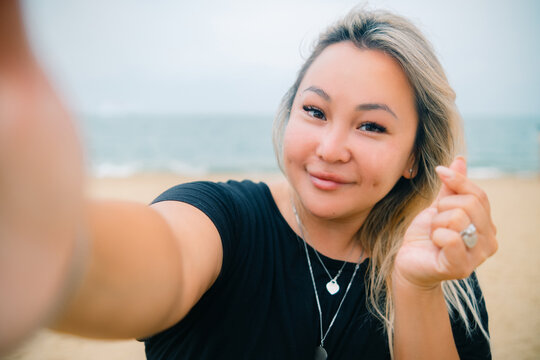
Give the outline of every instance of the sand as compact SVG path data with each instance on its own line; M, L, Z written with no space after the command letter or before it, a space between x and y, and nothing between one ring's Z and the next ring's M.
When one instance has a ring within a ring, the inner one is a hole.
M498 229L499 252L479 268L478 273L485 296L490 316L490 326L494 359L540 359L540 353L540 271L539 259L540 255L540 178L502 178L475 181L486 190L491 202L493 218ZM66 359L89 360L107 359L120 360L132 360L145 359L143 344L136 341L102 341L82 339L77 337L59 334L46 330L42 330L4 359L13 360L62 360ZM147 203L165 189L175 184L193 179L180 177L176 175L148 174L124 179L95 179L89 182L89 191L93 196L109 198L129 199ZM210 177L215 180L223 180L229 178L244 178L272 180L279 176L274 174L254 174L234 175L227 174Z

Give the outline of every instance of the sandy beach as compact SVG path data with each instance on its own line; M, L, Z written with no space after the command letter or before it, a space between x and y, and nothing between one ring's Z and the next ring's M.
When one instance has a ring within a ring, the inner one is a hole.
M486 191L491 201L493 218L498 229L499 252L479 268L478 273L485 296L490 316L490 327L494 359L540 359L540 287L537 286L540 280L540 266L538 260L540 252L540 178L508 178L476 180ZM69 359L84 360L110 359L117 360L133 360L144 359L144 345L134 340L117 342L89 340L42 330L11 354L3 358L11 360L65 360ZM108 178L91 180L88 185L89 193L98 197L132 200L147 203L168 187L191 179L175 175L159 174L148 174L124 178ZM230 178L246 178L269 181L280 177L275 174L253 174L225 175L206 177L201 179L224 180Z

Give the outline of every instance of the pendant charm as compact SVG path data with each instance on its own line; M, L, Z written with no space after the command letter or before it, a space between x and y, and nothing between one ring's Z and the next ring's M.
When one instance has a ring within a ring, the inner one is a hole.
M326 288L328 292L332 295L334 295L341 289L335 279L331 279L326 285Z
M323 345L320 345L316 347L315 351L315 355L314 359L317 360L326 360L328 357L326 350L321 346Z

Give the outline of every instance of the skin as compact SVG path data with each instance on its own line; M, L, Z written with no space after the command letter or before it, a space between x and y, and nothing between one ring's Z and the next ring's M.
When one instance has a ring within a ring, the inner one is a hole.
M7 281L0 282L0 293L11 295L2 297L2 325L8 329L19 328L14 335L0 334L0 354L40 325L45 324L55 329L85 336L108 338L140 338L156 333L181 320L215 281L221 268L223 252L218 232L208 217L191 205L167 201L148 206L131 202L95 200L83 197L81 151L69 117L44 78L27 48L21 21L0 21L1 34L15 34L9 37L0 37L0 75L0 91L10 96L9 106L0 106L0 195L0 253L12 254L9 261L1 261L3 279L17 278L24 267L24 284ZM356 49L346 42L327 48L308 71L295 100L285 138L284 157L288 181L272 185L271 190L278 207L293 229L298 232L291 210L291 198L295 201L313 246L326 255L338 259L358 258L361 249L353 244L352 237L378 199L385 195L401 176L407 177L414 158L411 153L416 125L411 89L399 67L392 59L380 52ZM442 280L464 278L497 249L494 230L485 193L465 177L465 162L458 158L449 169L440 167L439 172L444 185L437 201L415 219L397 256L393 284L396 302L395 358L433 359L457 358L440 284ZM471 250L464 246L458 232L473 221L479 236L478 244ZM87 253L78 262L72 261L75 239L79 233L87 234ZM9 19L21 19L15 0L5 0L0 10ZM28 295L19 293L21 289L46 294L47 307L38 302L24 302ZM312 108L304 110L306 102L324 111L325 120ZM82 274L70 288L66 283L82 269ZM373 121L384 126L387 132L374 131ZM364 104L386 105L375 109ZM8 311L16 303L17 312Z
M354 245L353 237L374 205L388 193L401 176L408 177L414 159L411 153L416 132L417 122L413 92L406 77L395 60L382 52L370 50L360 50L351 43L345 42L328 46L307 71L294 100L289 121L284 135L283 152L283 161L288 183L282 185L294 198L303 223L309 231L309 242L328 256L341 259L350 253L349 249ZM289 224L295 229L297 222L289 215L290 199L281 204L277 202L284 214L288 215ZM354 256L362 249L357 248Z
M436 170L444 184L435 202L416 217L406 233L403 245L396 257L394 271L392 276L395 299L395 358L400 359L459 359L455 346L441 286L441 280L461 279L469 276L475 268L497 251L496 229L491 219L489 202L485 193L466 177L466 163L464 158L457 157L449 168L439 166ZM465 246L459 232L472 222L477 226L478 244L471 250Z
M15 1L0 1L0 273L0 353L31 330L47 322L58 305L63 301L73 279L79 271L73 267L71 258L74 254L74 237L78 235L78 225L82 216L82 170L81 153L74 129L68 115L32 57L25 36L18 5Z

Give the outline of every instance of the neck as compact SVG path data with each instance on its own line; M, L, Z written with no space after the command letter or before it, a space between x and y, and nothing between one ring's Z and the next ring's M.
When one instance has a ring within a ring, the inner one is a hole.
M318 251L326 256L334 259L352 262L357 262L362 252L362 248L357 239L356 235L365 218L327 219L321 218L316 216L303 207L300 200L295 196L291 196L290 201L291 213L296 208L299 221L296 221L296 216L293 216L294 221L290 223L299 236L303 236L305 241Z

